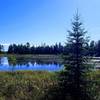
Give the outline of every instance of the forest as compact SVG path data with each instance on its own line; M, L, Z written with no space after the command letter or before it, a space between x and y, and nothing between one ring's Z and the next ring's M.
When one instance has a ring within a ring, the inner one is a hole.
M45 42L43 45L37 46L32 45L34 46L30 46L30 44L28 41L27 43L23 45L24 44L10 44L8 48L8 51L5 51L9 54L55 54L53 55L62 54L68 54L69 51L68 50L69 46L66 42L66 45L62 45L61 43L57 43L53 45L50 46L45 44ZM96 41L98 42L92 41L91 41L84 46L85 51L84 54L86 56L90 56L99 57L100 55L100 40ZM0 45L0 52L4 52L4 46L2 45Z

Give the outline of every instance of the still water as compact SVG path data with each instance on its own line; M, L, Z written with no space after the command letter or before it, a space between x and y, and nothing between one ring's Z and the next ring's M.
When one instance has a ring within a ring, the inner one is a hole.
M10 71L25 70L32 70L36 71L34 70L47 71L58 71L62 69L63 68L62 64L60 64L54 61L50 61L38 60L40 59L36 60L38 59L26 58L19 58L21 57L16 58L2 57L0 57L0 71Z

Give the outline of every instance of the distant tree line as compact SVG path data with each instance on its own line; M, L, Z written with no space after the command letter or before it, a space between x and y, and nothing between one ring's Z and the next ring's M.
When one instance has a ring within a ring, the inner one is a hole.
M64 49L64 46L60 44L62 43L56 44L51 46L43 44L44 45L38 46L30 46L30 43L27 42L25 45L21 44L15 45L17 44L14 44L10 45L8 49L8 53L19 54L59 54L63 53Z
M44 45L38 46L33 46L35 45L31 46L30 47L30 43L27 42L25 45L21 44L16 45L18 44L13 44L9 45L8 50L7 52L11 54L13 53L14 54L68 54L70 52L69 47L70 49L69 44L65 44L67 45L65 46L60 43L57 44L57 42L55 45L51 45L51 46L43 44ZM100 55L100 40L96 41L98 42L92 41L84 46L85 52L85 54L83 55L90 56L94 56L99 57ZM3 47L1 44L0 47L0 53L3 49Z
M85 51L86 49L85 55L89 56L100 57L100 40L96 41L98 42L92 41L88 44L85 46Z

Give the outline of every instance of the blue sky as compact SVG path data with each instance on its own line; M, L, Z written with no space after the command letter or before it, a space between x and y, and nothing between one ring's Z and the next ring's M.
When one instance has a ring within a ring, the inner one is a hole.
M32 44L40 45L45 42L47 44L53 44L57 42L62 42L63 44L66 40L67 32L67 30L71 28L71 20L77 8L78 8L79 11L81 15L81 19L84 24L84 26L88 32L88 34L91 38L90 39L96 41L100 39L100 12L99 14L100 6L100 0L0 0L0 44L4 44L6 45L12 43L24 43L29 42Z

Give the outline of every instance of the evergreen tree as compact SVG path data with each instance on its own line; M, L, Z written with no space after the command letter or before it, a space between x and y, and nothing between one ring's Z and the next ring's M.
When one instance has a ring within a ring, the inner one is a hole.
M4 49L3 45L0 45L0 54Z
M86 63L87 63L87 59L84 56L84 48L87 43L87 38L86 40L85 34L87 33L84 28L82 28L83 23L80 22L80 17L77 12L76 15L75 14L74 19L72 23L72 30L67 32L69 33L68 41L68 44L67 42L68 48L66 49L70 49L68 51L68 55L64 57L65 63L64 69L60 74L59 79L60 77L59 85L61 93L62 100L90 100L90 97L88 92L87 87L86 88L88 82L87 81L86 74L88 70L89 72L89 70ZM68 99L69 98L71 99Z
M96 45L96 56L99 57L100 57L100 41L99 39Z
M95 43L96 42L92 41L90 43L90 49L89 50L90 56L95 56L95 51L96 51L95 47Z

